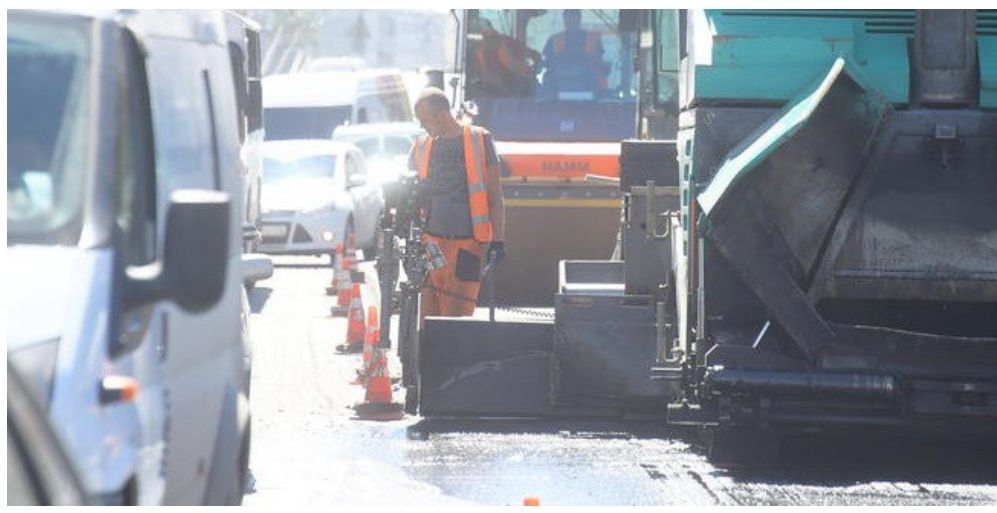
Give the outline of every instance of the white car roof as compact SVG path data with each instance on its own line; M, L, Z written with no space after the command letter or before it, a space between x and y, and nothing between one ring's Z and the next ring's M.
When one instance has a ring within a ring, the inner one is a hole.
M301 71L306 72L345 71L356 71L367 67L365 59L357 56L336 56L334 57L327 57L313 58L306 61Z
M341 125L335 128L333 135L334 140L338 136L365 135L407 135L420 134L424 132L418 122L388 122L386 123L365 123L349 125Z
M264 158L287 161L318 155L330 155L338 157L354 149L359 155L359 151L354 144L344 142L318 139L312 140L289 140L267 141L263 142L262 153Z
M277 107L302 107L352 105L358 97L369 94L393 93L408 96L400 73L381 70L362 70L356 71L322 72L299 73L268 75L263 78L263 104L264 108Z

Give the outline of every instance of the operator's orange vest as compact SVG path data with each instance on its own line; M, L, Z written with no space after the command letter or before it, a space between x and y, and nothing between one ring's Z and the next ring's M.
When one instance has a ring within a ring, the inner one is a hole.
M584 49L584 53L590 56L594 56L596 54L600 40L600 34L593 32L585 32ZM564 53L566 50L566 34L563 32L554 35L553 50L556 53Z
M597 54L599 45L601 41L601 36L595 32L585 32L584 45L584 53L589 60L589 66L597 78L597 84L600 89L604 89L608 87L608 81ZM555 35L553 41L552 49L555 54L562 54L566 52L566 33L562 32Z
M480 128L466 125L463 128L463 142L471 219L474 239L480 242L491 242L493 235L493 230L489 208L485 179L486 165L484 130ZM430 161L433 138L427 135L422 135L417 141L415 147L415 156L420 179L427 179L429 175Z

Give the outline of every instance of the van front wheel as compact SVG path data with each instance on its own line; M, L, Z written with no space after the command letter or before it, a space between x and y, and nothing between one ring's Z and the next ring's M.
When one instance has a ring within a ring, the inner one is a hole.
M251 422L247 427L243 440L239 460L239 474L238 485L239 489L234 496L237 497L235 505L241 505L245 494L250 494L255 492L255 480L252 475L249 465L249 460L251 445Z

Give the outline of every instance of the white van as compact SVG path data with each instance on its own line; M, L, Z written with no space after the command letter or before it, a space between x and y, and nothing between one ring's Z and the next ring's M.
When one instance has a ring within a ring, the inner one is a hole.
M263 125L260 27L256 22L231 11L224 11L227 36L227 42L236 91L237 109L237 119L242 150L240 156L243 162L244 179L243 190L243 219L247 252L251 252L259 242L258 225L260 210L259 199L262 164L260 152L263 139Z
M352 72L322 72L270 75L263 78L263 98L266 140L329 139L336 127L345 124L354 124L411 121L413 117L405 84L400 72L371 69Z
M237 119L241 144L240 155L243 187L242 191L243 205L242 213L243 231L243 277L247 288L252 288L257 281L271 277L273 273L273 262L267 255L255 253L261 241L260 223L261 205L263 124L260 27L256 22L231 11L225 11L224 16L237 104Z
M248 367L241 261L242 221L242 177L235 91L222 13L205 11L131 11L94 13L11 11L7 21L8 145L7 233L8 361L22 373L79 473L85 492L111 504L239 504L249 451Z

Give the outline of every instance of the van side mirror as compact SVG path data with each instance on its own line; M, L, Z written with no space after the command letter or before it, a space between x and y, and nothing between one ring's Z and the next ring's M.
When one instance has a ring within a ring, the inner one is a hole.
M172 193L168 209L163 261L160 267L155 265L126 270L124 301L130 308L161 300L174 300L183 310L190 312L201 312L210 308L218 302L224 292L227 271L229 243L230 200L228 194L207 190L180 190Z
M218 302L224 291L228 259L230 202L227 193L204 190L183 190L172 193L168 213L165 239L164 270L172 298L184 310L198 312L208 309Z

